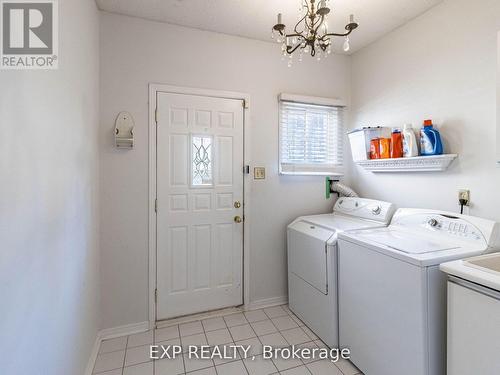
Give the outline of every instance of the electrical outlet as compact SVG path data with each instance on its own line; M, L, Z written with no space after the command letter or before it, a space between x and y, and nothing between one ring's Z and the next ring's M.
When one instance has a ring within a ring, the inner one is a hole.
M465 205L465 206L469 206L470 204L470 191L466 189L460 189L458 192L458 196L459 202L462 200L466 202Z

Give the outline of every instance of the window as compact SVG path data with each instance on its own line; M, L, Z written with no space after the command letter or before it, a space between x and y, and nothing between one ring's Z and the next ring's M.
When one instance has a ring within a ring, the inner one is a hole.
M213 184L212 175L212 136L196 136L192 135L192 164L191 168L192 172L192 186L210 186Z
M344 141L343 126L343 106L336 101L329 99L296 97L291 95L281 94L280 99L280 174L319 175L338 175L343 173L343 145Z

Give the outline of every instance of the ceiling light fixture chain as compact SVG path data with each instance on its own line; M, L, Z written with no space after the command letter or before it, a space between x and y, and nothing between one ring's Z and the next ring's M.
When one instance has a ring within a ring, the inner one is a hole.
M332 42L331 37L345 37L343 48L346 53L350 49L349 36L359 25L354 20L354 15L350 16L349 22L345 27L346 32L342 33L328 33L327 17L331 10L327 6L327 0L321 0L316 7L316 0L301 0L300 19L294 27L292 33L287 34L285 25L282 20L282 15L280 12L277 17L277 22L272 29L272 39L276 38L277 42L282 44L282 56L289 56L288 67L292 64L293 53L300 48L300 53L299 62L302 58L302 53L309 53L314 57L318 51L323 52L325 57L331 53ZM317 59L322 59L319 53Z

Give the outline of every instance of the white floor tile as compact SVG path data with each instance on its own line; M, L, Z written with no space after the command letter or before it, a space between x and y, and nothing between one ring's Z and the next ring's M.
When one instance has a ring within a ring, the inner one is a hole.
M182 374L185 372L184 368L184 364L182 356L176 356L178 357L169 359L167 358L160 360L154 362L155 370L155 375L175 375Z
M213 361L210 359L202 359L191 357L193 358L189 358L187 354L184 354L184 358L185 372L189 372L210 367L213 367L214 365Z
M203 369L188 373L190 374L188 375L217 375L215 368L216 367L212 367L204 369ZM164 374L160 374L158 375L162 375Z
M211 318L202 320L202 324L204 328L205 332L221 329L226 328L225 320L221 317L213 317L215 318Z
M228 343L233 341L227 328L224 329L207 332L206 335L208 342L209 345L219 345Z
M149 345L153 343L153 331L151 330L146 332L134 334L129 336L127 346L128 348L146 345Z
M313 340L318 340L318 338L316 334L310 329L306 326L303 326L301 327L308 336Z
M100 345L99 352L100 353L107 353L120 350L125 350L126 348L127 342L127 338L128 337L124 336L123 337L119 337L111 339L103 340Z
M266 318L266 320L251 323L251 325L254 330L258 336L264 335L272 333L277 332L277 328L274 325L271 320Z
M259 336L259 340L261 341L263 345L267 345L272 346L277 348L281 347L285 347L289 346L289 345L282 335L278 332L275 333L267 335Z
M123 375L154 375L153 372L153 364L154 363L150 362L148 363L144 363L123 368Z
M311 341L311 338L299 327L293 329L281 331L281 333L290 345L296 345L304 343Z
M166 346L171 345L181 345L181 339L179 338L174 338L176 339L172 339L164 341L157 342L156 345L161 345ZM160 352L162 352L161 349L160 347Z
M292 312L289 307L289 305L284 305L280 306L289 314L292 313Z
M319 361L313 362L306 365L307 369L308 368L312 375L343 375L339 369L329 360L321 360Z
M298 326L305 326L305 323L292 313L292 314L289 315Z
M309 371L306 366L301 366L297 367L280 372L281 375L311 375L311 373Z
M183 349L183 352L187 352L189 348L189 346L196 346L207 345L207 340L204 333L200 333L202 334L197 334L189 336L185 336L181 337L181 341Z
M238 361L232 362L225 364L216 367L217 374L220 375L246 375L248 374L244 366L242 361Z
M122 368L125 354L124 350L114 352L99 354L96 361L94 368L94 373L96 373Z
M244 364L249 374L250 375L267 375L275 373L278 371L274 364L272 360L268 359L264 359L262 355L253 358L249 358L244 360Z
M273 323L280 331L298 327L298 325L290 316L286 315L287 316L283 316L271 319Z
M203 329L202 325L200 321L196 321L194 322L180 324L179 327L181 337L183 336L187 336L202 333L204 332Z
M250 346L250 348L247 353L247 356L251 356L263 354L263 350L262 345L258 338L253 338L249 339L235 342L235 345ZM243 356L244 354L243 350L241 348L240 350L240 355Z
M121 368L119 369L118 369L102 372L95 374L98 375L122 375L122 368Z
M344 375L353 375L360 374L361 372L356 366L349 361L345 359L339 359L339 361L335 362L335 364L341 371Z
M237 314L233 314L225 316L224 315L224 319L228 327L232 327L234 326L246 324L248 323L243 313L235 313Z
M329 347L324 343L320 340L314 340L315 344L320 348L324 348L329 349Z
M266 360L262 359L262 345L269 345L275 347L287 347L291 345L310 348L327 346L285 306L277 306L269 308L244 312L161 328L154 332L150 331L102 341L94 369L95 375L178 375L186 373L190 375L260 375L266 375L278 372L287 375L363 375L353 364L346 360L341 360L336 363L326 360L316 359L306 360L280 359ZM241 349L237 358L209 360L187 358L187 354L176 359L164 359L153 362L150 358L150 345L153 341L161 345L232 345L234 338L234 345L250 345L249 358L243 359ZM255 360L250 360L255 355Z
M297 347L302 348L306 348L313 349L319 347L312 341L310 342L309 342L297 345ZM310 353L311 358L308 359L302 358L301 359L304 364L310 363L316 361L320 359L316 357L314 359L311 352L311 355Z
M294 358L284 359L279 356L277 358L273 358L272 360L279 371L283 371L292 368L297 367L303 365L302 361L300 359Z
M128 348L126 352L125 359L125 366L129 366L150 361L152 360L150 357L150 345L146 345L137 347Z
M174 339L179 337L179 330L178 325L173 325L175 326L172 326L155 330L155 341L156 343L168 340Z
M264 312L263 310L255 310L251 311L243 312L248 322L250 322L250 323L264 320L268 319L268 317Z
M230 344L223 345L219 345L218 347L221 352L223 351L226 346L227 354L227 355L232 358L216 358L218 357L213 358L214 362L216 366L226 363L232 362L241 359L240 354L239 356L238 350L234 349L234 343L228 343ZM230 346L232 345L233 347Z
M256 337L256 336L252 328L249 324L244 324L246 325L242 325L231 327L230 326L229 330L233 339L233 341L238 341L251 338Z
M264 311L269 318L273 318L283 316L288 316L288 313L281 307L283 306L274 306L276 307L265 308Z

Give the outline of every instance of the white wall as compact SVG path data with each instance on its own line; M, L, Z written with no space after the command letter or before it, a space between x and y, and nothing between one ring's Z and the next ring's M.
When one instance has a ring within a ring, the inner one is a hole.
M446 151L461 155L446 173L373 174L356 167L353 172L354 185L363 195L393 201L399 205L442 209L458 212L457 189L470 188L472 203L470 214L500 220L500 168L495 167L497 33L500 29L500 2L496 0L471 1L467 0L446 0L428 12L352 56L352 100L351 127L370 125L401 126L409 121L419 128L423 119L433 118L445 141Z
M497 103L497 138L496 136L497 144L497 161L499 168L500 166L500 31L498 32L497 43Z
M98 86L98 13L94 2L90 0L65 0L59 2L60 28L59 71L0 71L0 302L0 373L21 375L42 374L58 375L83 374L98 328L99 301L98 284L98 157L97 136L99 91Z
M251 182L252 209L255 219L251 231L250 268L251 277L250 296L251 301L286 295L285 226L299 214L328 212L333 204L324 198L324 179L320 177L284 177L278 175L278 115L277 94L285 92L349 99L349 57L332 57L320 63L311 58L289 70L279 57L279 45L152 22L140 19L102 13L101 18L101 211L101 237L103 280L102 288L103 302L102 327L111 327L148 320L148 211L148 82L250 93L252 166L266 166L267 180ZM124 110L130 111L136 120L136 148L130 151L117 151L113 146L113 125L118 112Z

